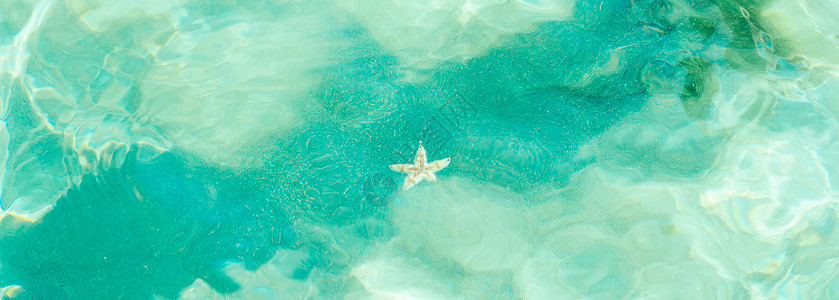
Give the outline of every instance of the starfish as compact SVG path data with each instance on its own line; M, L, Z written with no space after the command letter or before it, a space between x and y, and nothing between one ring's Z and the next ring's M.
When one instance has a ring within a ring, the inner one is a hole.
M427 162L426 152L421 141L414 160L414 164L394 164L389 166L389 168L395 171L408 174L403 185L403 190L407 190L415 185L424 179L428 179L430 181L436 181L436 177L434 173L448 166L450 162L450 158L434 161L430 163Z

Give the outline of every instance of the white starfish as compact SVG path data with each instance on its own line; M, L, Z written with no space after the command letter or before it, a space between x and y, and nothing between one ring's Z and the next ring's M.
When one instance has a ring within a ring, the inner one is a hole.
M427 163L426 152L421 141L414 160L414 164L394 164L389 166L389 168L395 171L408 174L403 185L403 190L407 190L415 185L424 179L428 179L430 181L436 181L436 177L434 173L448 166L450 162L450 158L447 158Z

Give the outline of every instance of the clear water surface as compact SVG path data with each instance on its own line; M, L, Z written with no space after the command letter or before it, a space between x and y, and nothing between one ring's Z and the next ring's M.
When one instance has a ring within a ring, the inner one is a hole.
M838 299L839 291L839 168L839 2L832 0L341 0L207 1L0 0L0 299ZM438 179L402 191L403 175L387 169L390 164L411 162L421 140L431 160L451 157L451 165L437 173Z

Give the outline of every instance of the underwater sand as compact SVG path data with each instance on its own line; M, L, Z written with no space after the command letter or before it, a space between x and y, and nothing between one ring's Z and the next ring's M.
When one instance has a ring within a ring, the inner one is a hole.
M839 280L839 130L839 3L835 0L390 0L164 1L0 0L0 299L839 299ZM421 140L431 160L450 158L452 164L436 173L437 179L402 190L404 175L388 169L389 164L411 163Z

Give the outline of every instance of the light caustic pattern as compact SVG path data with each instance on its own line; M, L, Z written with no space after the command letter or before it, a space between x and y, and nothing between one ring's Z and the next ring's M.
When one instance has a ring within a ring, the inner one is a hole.
M531 299L629 298L656 299L839 299L839 237L836 232L839 167L839 46L836 1L578 0L526 1L404 1L348 0L219 2L215 1L144 1L31 0L0 2L0 99L3 103L0 136L0 298L71 299L123 298L130 299L435 299L468 298ZM420 140L433 158L451 158L431 181L403 190L404 175L387 168L413 160Z

